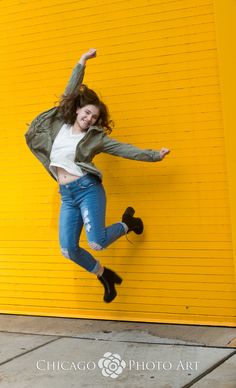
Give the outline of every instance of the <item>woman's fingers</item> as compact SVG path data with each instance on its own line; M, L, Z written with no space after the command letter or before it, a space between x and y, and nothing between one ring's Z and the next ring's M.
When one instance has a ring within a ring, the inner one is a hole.
M90 49L89 50L87 53L88 58L91 58L96 57L96 49L92 48Z
M162 148L160 151L161 157L163 158L168 154L170 153L170 150L166 148Z

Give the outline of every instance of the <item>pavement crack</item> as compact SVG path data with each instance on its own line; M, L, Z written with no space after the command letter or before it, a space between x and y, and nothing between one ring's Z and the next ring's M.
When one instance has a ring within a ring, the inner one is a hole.
M192 381L185 385L180 388L189 388L191 387L197 382L210 373L217 368L234 355L236 354L236 350L234 351L220 360L216 363L214 364L205 371L203 372L198 376L192 380Z
M44 346L52 343L58 340L58 339L62 339L60 337L56 337L58 338L55 338L49 341L35 347L26 351L12 357L2 362L0 362L0 366L1 366L16 359L21 357L22 356L38 349Z

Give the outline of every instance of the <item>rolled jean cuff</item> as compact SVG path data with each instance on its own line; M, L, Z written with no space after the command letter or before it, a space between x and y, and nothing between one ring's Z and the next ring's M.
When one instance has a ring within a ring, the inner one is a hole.
M120 222L122 225L124 229L125 233L126 235L129 229L127 225L123 222Z
M97 261L94 267L94 268L89 272L94 273L96 274L101 266L100 262L98 261Z

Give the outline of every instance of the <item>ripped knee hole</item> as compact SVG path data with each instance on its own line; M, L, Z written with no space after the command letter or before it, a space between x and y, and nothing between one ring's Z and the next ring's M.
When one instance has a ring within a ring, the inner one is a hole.
M69 254L68 249L64 248L61 247L61 252L64 257L69 258L70 258Z
M98 251L104 249L102 248L104 247L99 244L95 242L91 241L90 243L89 241L89 247L90 245L91 249Z

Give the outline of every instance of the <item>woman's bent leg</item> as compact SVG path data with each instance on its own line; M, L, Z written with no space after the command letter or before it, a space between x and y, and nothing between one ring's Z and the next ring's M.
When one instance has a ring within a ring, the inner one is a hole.
M80 209L67 200L68 201L62 201L60 212L59 223L59 236L61 251L64 256L70 259L88 271L93 273L97 273L100 267L100 264L89 252L78 246L78 244L82 229L83 225L83 221Z
M89 245L92 249L99 250L103 249L122 236L126 234L127 230L125 230L124 224L121 222L115 223L105 228L106 199L106 195L102 184L93 186L89 189L80 204L81 212L84 224Z

